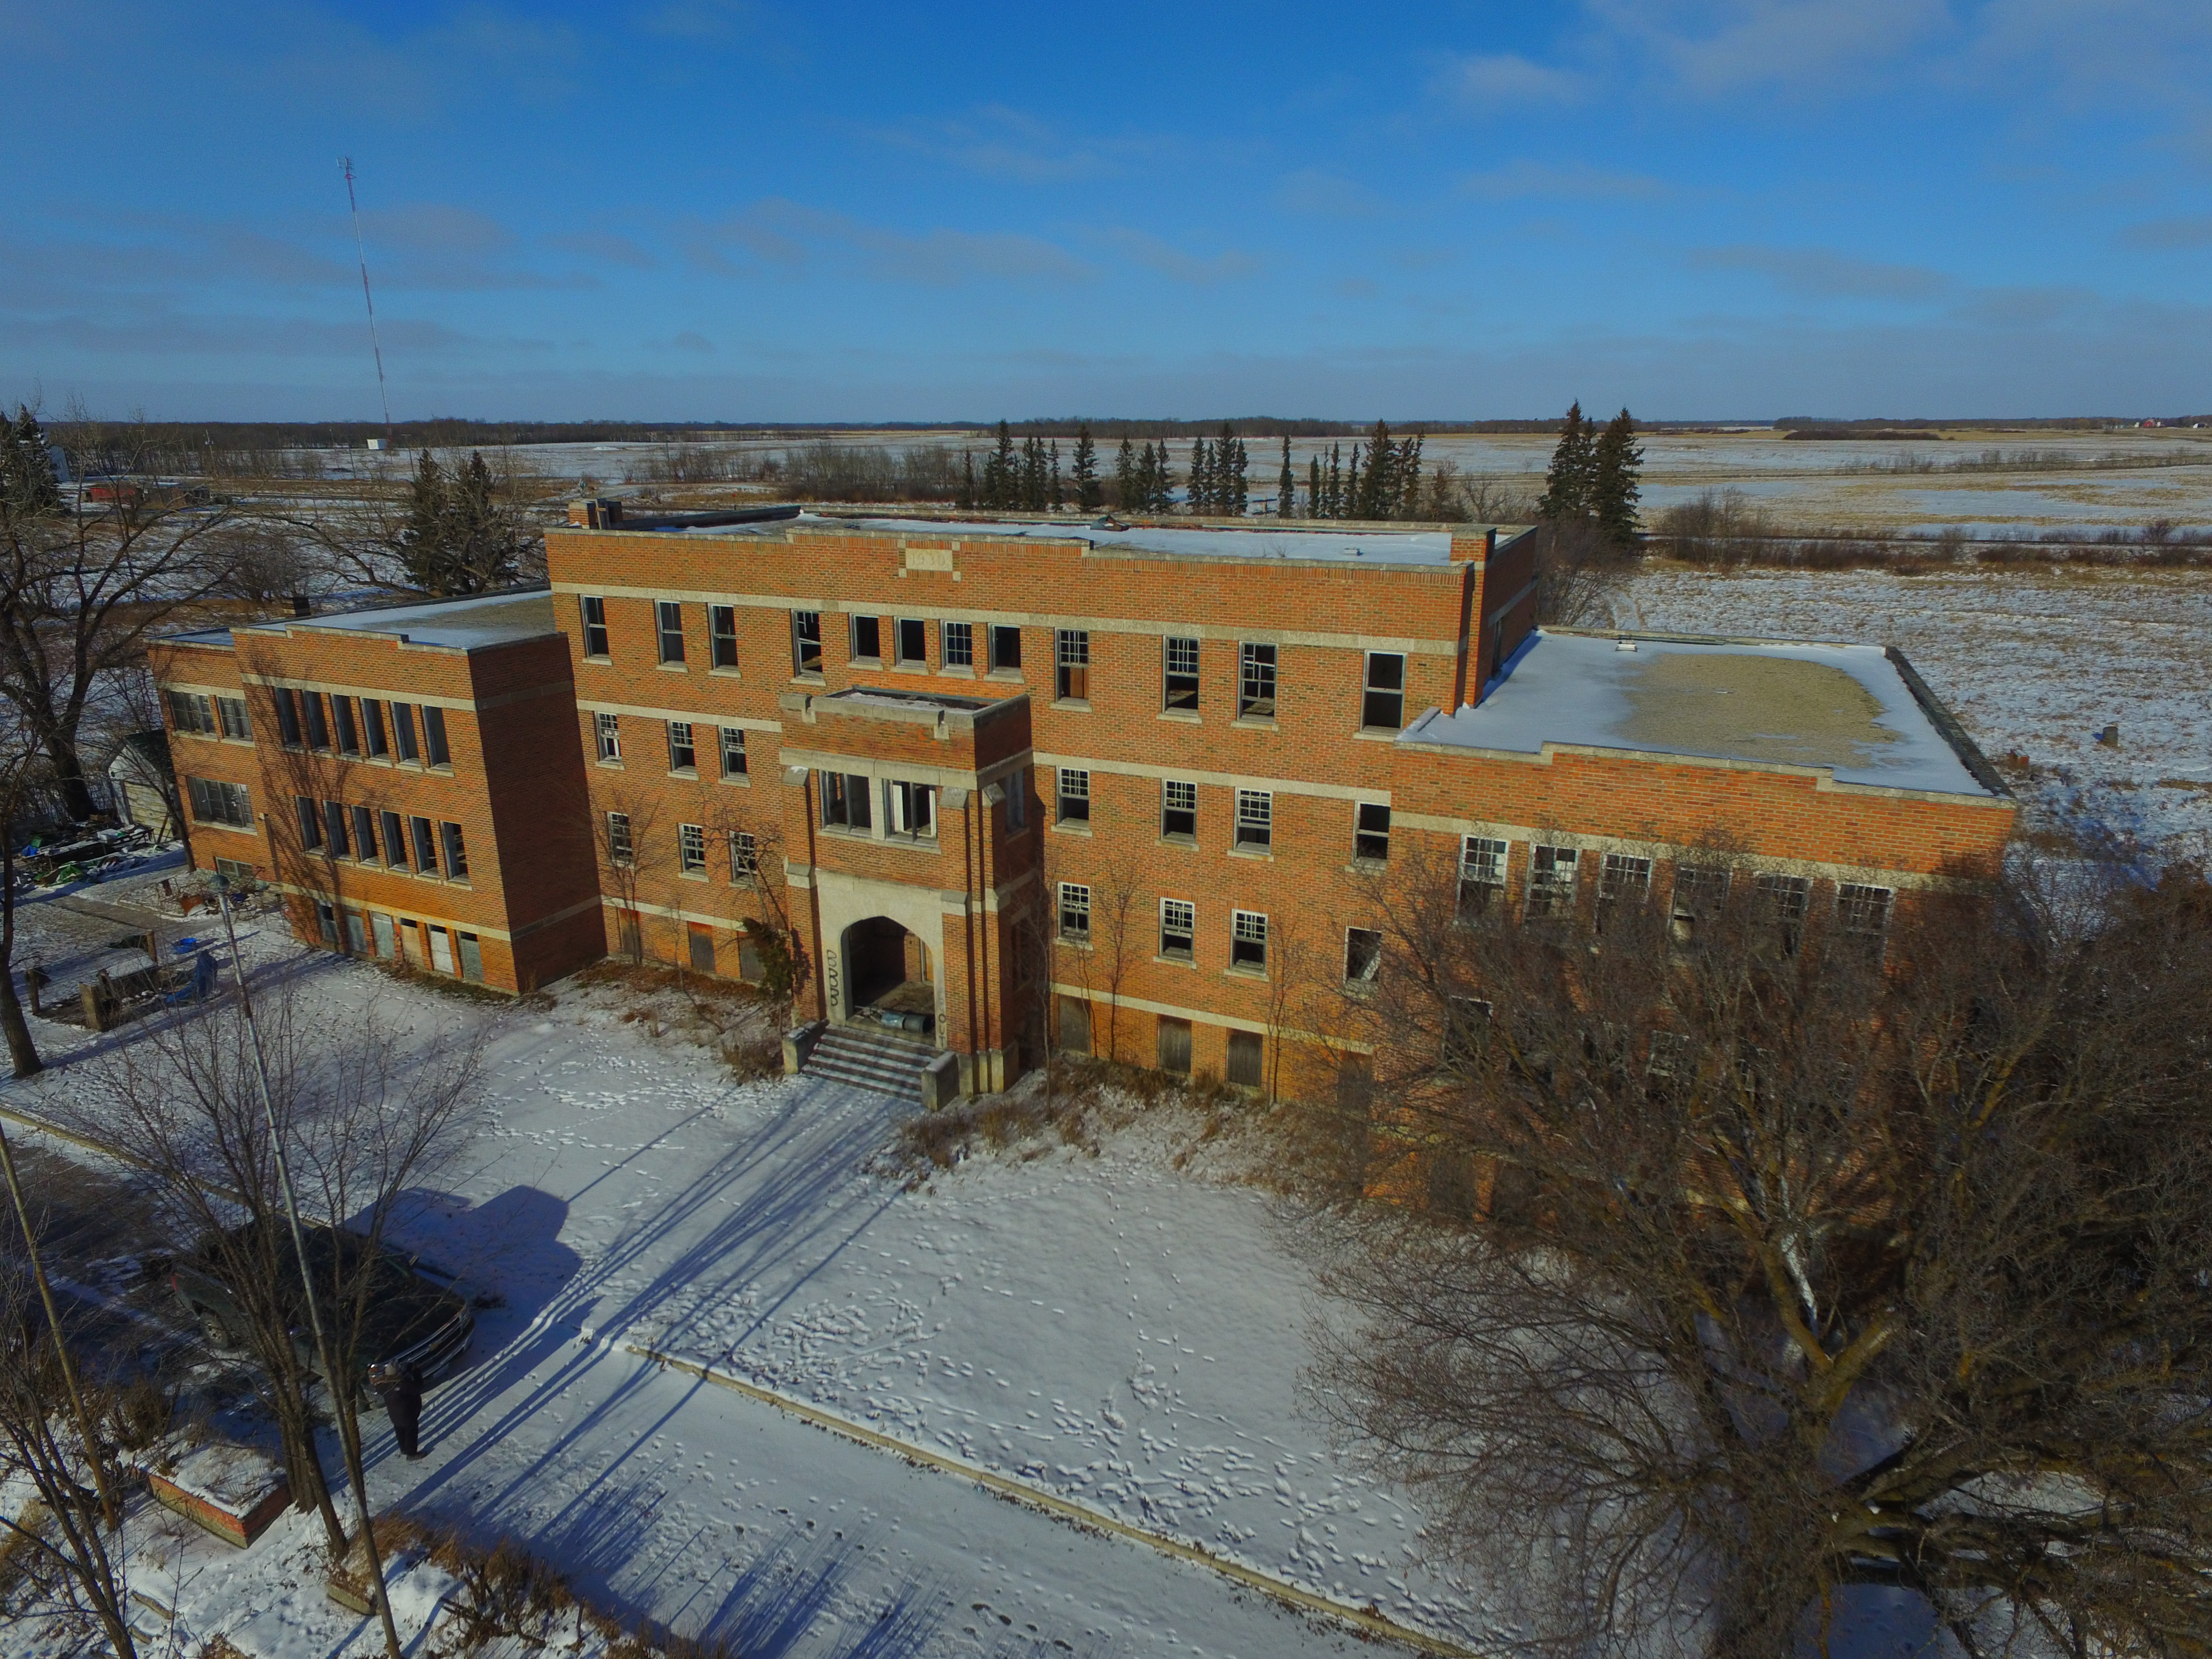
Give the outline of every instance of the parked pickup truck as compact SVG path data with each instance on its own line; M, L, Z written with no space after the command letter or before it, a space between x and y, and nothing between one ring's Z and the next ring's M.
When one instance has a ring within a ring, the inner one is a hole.
M458 1285L412 1256L384 1248L373 1263L364 1317L354 1355L355 1384L362 1387L371 1366L385 1363L413 1364L427 1384L456 1367L465 1354L475 1322L470 1298ZM213 1239L169 1263L171 1286L211 1346L234 1350L243 1346L250 1325L224 1277L221 1253ZM326 1317L332 1312L329 1289L335 1249L343 1248L353 1263L369 1248L363 1240L323 1225L306 1229L307 1250ZM294 1288L295 1340L305 1363L315 1364L304 1296ZM285 1266L284 1284L297 1286L295 1249L286 1224L279 1221L276 1259ZM264 1223L250 1221L228 1237L247 1246L246 1259L268 1259L251 1235Z

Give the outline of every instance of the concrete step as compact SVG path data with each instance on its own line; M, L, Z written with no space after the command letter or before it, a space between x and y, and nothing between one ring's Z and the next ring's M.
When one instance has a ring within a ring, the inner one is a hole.
M936 1050L927 1046L844 1027L833 1027L822 1036L803 1069L805 1074L830 1079L916 1103L921 1100L921 1073L935 1056Z

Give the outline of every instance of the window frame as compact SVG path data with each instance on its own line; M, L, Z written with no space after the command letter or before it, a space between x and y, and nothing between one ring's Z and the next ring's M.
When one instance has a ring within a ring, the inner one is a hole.
M423 751L425 764L433 768L452 768L452 760L444 708L437 704L425 703L421 708L423 732Z
M1087 704L1090 700L1089 676L1091 665L1090 629L1054 629L1054 701Z
M1895 913L1895 889L1870 884L1838 882L1835 891L1836 924L1840 935L1870 944L1886 941ZM1871 926L1864 923L1870 906L1875 913Z
M1362 691L1361 730L1395 732L1403 730L1407 658L1405 653L1371 651L1366 652ZM1378 687L1376 682L1377 665L1384 663L1395 664L1396 685ZM1376 699L1382 699L1395 705L1395 715L1386 722L1375 718L1383 707Z
M364 751L371 759L386 759L390 757L391 745L381 700L364 697L361 701L361 714Z
M1055 914L1055 937L1064 945L1087 945L1091 942L1092 890L1088 884L1062 882L1058 884ZM1079 919L1079 925L1071 928L1071 921Z
M334 736L334 752L358 757L362 752L359 731L356 722L353 698L333 694L331 699L331 710Z
M1601 904L1613 904L1626 897L1648 898L1650 893L1653 861L1650 857L1607 851L1601 858L1599 874L1598 898Z
M886 838L911 842L937 840L936 786L904 780L884 779L884 832Z
M441 821L439 828L440 847L442 872L447 880L466 881L470 875L463 825L452 821Z
M823 771L817 773L818 784L819 822L823 827L873 833L871 781L864 775ZM832 816L833 802L839 816Z
M322 825L319 803L308 797L295 795L295 817L303 851L318 851L322 847Z
M179 732L213 736L216 727L212 698L209 695L178 690L166 692L173 729Z
M1158 953L1163 960L1181 963L1195 962L1195 905L1194 901L1164 897L1159 901ZM1174 941L1181 939L1179 947Z
M1346 927L1346 936L1344 981L1347 986L1372 985L1378 980L1383 947L1383 934L1381 929Z
M1198 842L1198 787L1194 780L1162 779L1160 814L1160 836L1163 840L1182 845L1196 845ZM1172 824L1173 817L1188 814L1188 828L1176 830ZM1188 790L1188 805L1177 805L1174 792Z
M186 798L195 823L250 830L253 823L250 793L246 785L186 775Z
M756 884L759 875L759 853L757 838L752 832L733 830L727 839L732 885L749 886Z
M1166 635L1162 640L1163 712L1200 713L1201 641L1197 636ZM1187 652L1187 665L1177 661Z
M598 761L608 763L619 763L622 759L622 743L618 714L599 710L594 715L594 732Z
M1267 914L1232 908L1231 916L1230 969L1265 974L1267 965L1268 945L1268 918Z
M214 698L218 735L226 738L251 741L253 734L250 711L245 697L218 695Z
M680 601L661 599L653 601L658 664L663 666L686 666L687 657L682 605Z
M1572 917L1578 892L1580 849L1537 842L1532 846L1524 898L1524 916L1529 919Z
M697 764L695 723L690 720L668 720L665 723L670 773L679 775L696 776Z
M273 700L276 708L280 744L287 748L303 748L304 744L301 709L295 691L288 687L273 688Z
M900 617L893 620L894 665L927 669L929 665L927 618ZM908 649L910 635L916 649L910 654Z
M1804 927L1810 909L1811 884L1808 878L1773 872L1758 873L1754 879L1753 902L1760 923L1774 934L1784 955L1794 956L1802 944Z
M990 624L988 630L987 645L989 672L1019 676L1023 671L1023 630L1018 625Z
M383 862L386 869L404 870L412 869L403 817L397 811L380 810L380 840L382 845Z
M1510 843L1504 839L1468 834L1462 837L1455 920L1463 923L1500 913L1510 873ZM1471 873L1477 871L1494 872L1494 878ZM1482 895L1470 904L1471 890Z
M1056 773L1055 805L1055 823L1060 824L1079 823L1086 826L1090 823L1092 797L1091 772L1086 769L1057 768Z
M702 824L678 823L678 873L704 875L706 869L706 830Z
M718 728L718 750L720 760L720 775L724 779L749 775L749 758L745 727L724 726Z
M378 862L378 850L376 811L371 806L356 805L351 807L353 855L358 862Z
M608 861L611 866L619 868L635 868L635 852L630 817L628 813L611 810L605 814L605 839Z
M610 636L607 623L605 598L601 596L579 595L583 643L583 654L587 660L611 661Z
M793 672L795 678L823 676L824 658L820 611L793 611L790 612Z
M307 749L317 752L329 750L331 746L328 717L323 696L319 691L300 692L302 702Z
M1237 720L1273 723L1277 720L1279 708L1279 647L1274 644L1263 641L1240 641L1237 714Z
M882 646L882 618L875 614L848 613L848 659L852 663L877 666L884 665ZM872 640L872 648L862 649L861 629L864 624L870 631Z
M436 832L432 820L425 815L409 816L410 839L418 874L434 877L442 873L439 861Z
M708 608L711 669L717 671L734 671L739 667L737 623L737 606L711 604Z
M1233 850L1273 854L1273 791L1251 790L1239 787L1237 791L1231 846Z
M410 764L421 764L422 750L418 742L412 704L393 701L389 703L395 737L395 750L400 763Z
M944 669L959 667L973 670L975 666L974 623L964 621L939 621L939 659Z
M1389 860L1391 830L1391 807L1386 803L1358 801L1355 804L1353 862L1357 864L1385 864ZM1380 814L1379 828L1371 821L1374 814Z

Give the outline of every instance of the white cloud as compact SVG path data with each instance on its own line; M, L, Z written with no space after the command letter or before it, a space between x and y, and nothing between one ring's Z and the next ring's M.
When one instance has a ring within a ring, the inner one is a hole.
M1250 256L1231 249L1209 258L1194 255L1155 235L1129 228L1116 228L1106 232L1106 240L1128 259L1172 280L1199 286L1254 275L1258 264Z
M692 236L685 252L695 265L726 275L743 270L723 250L736 246L762 262L795 270L819 261L848 267L872 281L946 288L988 280L1027 284L1062 284L1089 280L1097 274L1091 267L1054 242L1029 235L1006 233L973 233L940 228L916 234L873 226L848 216L770 198Z
M1668 193L1663 182L1645 175L1603 170L1581 163L1554 165L1521 159L1464 178L1459 185L1463 194L1478 199L1499 200L1522 198L1557 199L1631 198L1656 199Z
M1950 289L1950 280L1942 273L1922 266L1875 262L1831 250L1737 246L1699 249L1691 255L1689 263L1696 269L1744 270L1765 276L1786 293L1805 297L1922 301L1938 298Z
M1790 86L1842 94L1856 77L1863 77L1917 52L1928 41L1954 32L1947 0L1584 0L1601 32L1638 52L1677 91L1707 98L1758 86Z
M1581 98L1588 85L1584 76L1577 72L1540 64L1516 53L1467 55L1452 59L1441 78L1443 89L1462 101L1477 106L1500 104L1565 103Z

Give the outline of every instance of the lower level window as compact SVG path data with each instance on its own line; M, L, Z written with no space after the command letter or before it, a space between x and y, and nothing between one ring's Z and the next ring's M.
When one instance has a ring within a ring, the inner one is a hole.
M731 872L732 882L750 884L758 873L758 854L756 836L750 832L733 831L730 838Z
M1759 921L1769 931L1771 940L1785 954L1794 954L1798 948L1809 902L1810 884L1807 878L1778 874L1761 874L1755 878L1754 895Z
M1264 1042L1260 1033L1231 1030L1227 1036L1224 1075L1226 1082L1237 1086L1256 1089L1264 1087Z
M1470 836L1464 837L1459 872L1457 917L1463 921L1493 913L1504 890L1506 876L1507 843L1501 840Z
M1232 915L1232 944L1231 962L1232 966L1264 970L1267 960L1267 917L1263 914L1237 910Z
M705 831L703 826L693 824L679 825L679 866L683 873L703 872L705 866Z
M611 811L606 816L606 847L610 862L615 866L626 866L632 864L634 858L630 819L627 813Z
M720 747L722 775L725 778L745 775L748 770L744 728L724 727L720 729Z
M460 977L467 981L481 982L484 977L479 937L476 933L463 932L456 935L459 956Z
M1878 939L1886 933L1893 900L1893 889L1850 884L1839 884L1837 890L1838 919L1839 929L1846 934Z

